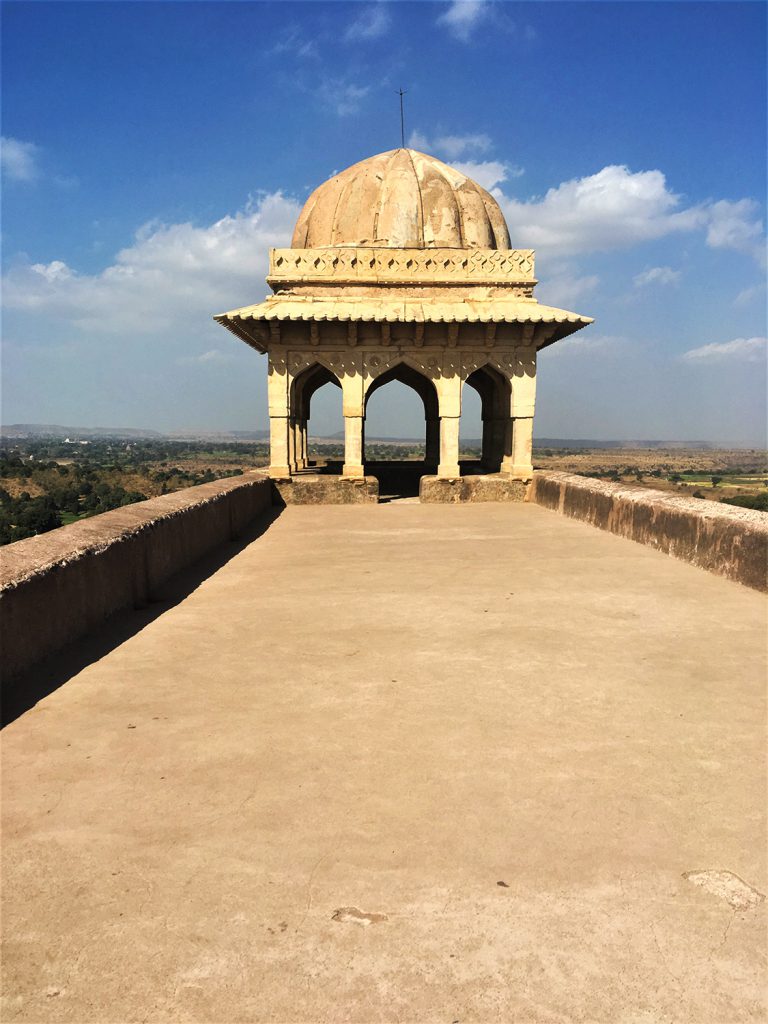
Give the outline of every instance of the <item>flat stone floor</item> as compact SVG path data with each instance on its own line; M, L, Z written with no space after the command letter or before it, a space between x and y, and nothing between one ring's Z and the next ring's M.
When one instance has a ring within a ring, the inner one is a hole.
M6 728L4 736L5 1021L136 1022L461 1022L656 1024L726 1024L765 1020L766 903L742 911L683 877L688 871L727 870L765 894L766 600L762 595L538 507L523 505L403 505L292 508L177 604L172 592L154 620L135 612L134 633Z

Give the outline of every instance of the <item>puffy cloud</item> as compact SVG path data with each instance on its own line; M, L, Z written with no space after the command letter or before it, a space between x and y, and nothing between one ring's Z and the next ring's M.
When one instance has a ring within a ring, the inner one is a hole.
M710 343L703 346L686 351L680 358L684 361L697 364L727 362L762 362L768 353L768 338L762 337L751 338L739 338L721 343Z
M488 151L492 145L492 141L486 133L480 133L461 135L438 135L430 139L422 133L416 130L411 133L408 142L410 147L432 153L438 154L449 160L454 160L469 152L475 155L482 154Z
M487 19L491 10L491 6L488 0L453 0L442 14L437 19L438 24L444 25L456 39L462 42L468 42L479 25Z
M222 311L221 306L245 305L263 297L268 247L287 245L300 208L298 203L278 193L264 195L243 210L203 228L187 223L169 225L150 223L136 233L134 244L118 253L114 262L99 274L82 275L58 259L47 264L16 264L6 275L3 284L4 307L53 317L88 331L118 334L152 334L178 328L194 330L209 322L211 314Z
M720 200L709 205L707 209L708 219L706 242L712 248L725 248L749 253L760 261L765 263L765 242L763 236L763 222L757 215L760 206L752 199L743 199L738 201Z
M636 275L633 279L635 287L640 288L654 284L668 285L669 284L676 284L680 279L682 273L667 266L660 266L658 267L653 267Z
M584 297L594 291L600 283L598 275L578 275L569 266L551 267L546 279L539 287L536 294L540 301L546 304L562 307L568 309Z
M610 165L593 175L568 181L548 191L543 198L521 202L502 195L498 197L516 244L528 245L562 254L581 253L626 246L661 237L672 232L691 230L699 222L697 211L678 210L679 197L667 190L665 176L658 170L632 173L626 166Z
M200 364L212 364L230 362L233 357L231 352L225 352L219 349L209 349L201 354L183 357L178 360L179 363Z
M319 52L316 39L308 38L297 25L293 24L287 26L278 36L271 49L271 53L278 55L285 55L301 59L319 59Z
M551 356L570 355L599 355L619 354L627 350L629 343L625 337L614 335L604 335L592 333L588 327L545 349L543 354Z
M33 143L21 141L17 139L3 136L0 140L0 164L3 174L10 180L24 182L31 182L40 176L38 162L40 147Z
M766 288L765 281L758 284L742 289L737 295L734 301L734 305L739 306L746 306L756 299L764 295Z
M462 135L440 135L430 138L416 130L409 135L408 146L431 154L435 154L451 162L452 166L489 190L509 179L522 176L525 172L522 168L497 160L481 160L471 159L460 161L456 158L464 156L476 157L485 153L492 148L492 141L488 135L481 133Z
M482 186L485 190L490 190L511 176L517 176L523 172L516 168L512 168L500 161L488 161L480 162L466 161L453 163L453 167Z
M593 175L567 181L550 190L541 198L520 201L495 191L517 245L530 245L553 254L566 255L623 248L671 235L704 229L709 247L741 249L756 254L756 239L762 232L762 223L754 217L756 204L751 200L708 202L685 208L680 197L668 188L664 174L658 170L633 172L623 165L609 165Z
M363 11L348 27L344 37L349 42L379 38L388 32L391 24L390 15L384 3L371 3L364 6Z
M363 86L340 79L325 77L320 83L317 90L319 97L325 106L335 111L338 116L343 117L355 113L360 109L361 103L370 90L370 86Z

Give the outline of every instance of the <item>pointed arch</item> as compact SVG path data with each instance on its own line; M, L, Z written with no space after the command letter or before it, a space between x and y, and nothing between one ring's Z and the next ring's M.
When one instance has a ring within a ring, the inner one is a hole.
M373 379L369 381L365 396L364 415L368 413L368 404L374 394L393 382L405 385L415 391L421 400L424 408L425 433L424 440L424 465L416 464L410 468L417 469L420 476L423 471L435 471L439 457L440 422L438 396L434 383L414 361L404 358L399 358L388 366L380 370Z
M472 371L466 378L465 383L478 393L481 401L482 435L481 462L484 469L491 472L499 472L504 457L510 454L511 438L510 419L511 397L511 385L507 376L490 363L486 362Z
M291 381L289 396L289 462L292 473L305 468L309 465L308 432L312 397L322 387L329 383L335 385L341 390L342 386L340 380L332 370L322 362L318 360L303 368Z

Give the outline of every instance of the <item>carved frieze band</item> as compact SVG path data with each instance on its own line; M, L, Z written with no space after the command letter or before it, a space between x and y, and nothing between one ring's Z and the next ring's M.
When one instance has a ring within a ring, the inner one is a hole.
M280 365L282 372L286 367L293 379L313 366L323 366L332 372L340 382L346 376L353 376L362 373L367 380L372 380L393 366L400 364L408 365L433 381L442 378L459 378L464 380L476 370L489 365L497 369L508 378L524 375L535 376L536 361L534 353L521 349L511 349L504 352L482 351L478 352L458 351L454 353L409 353L385 352L363 353L357 356L343 350L320 353L302 351L284 352L277 359L276 365ZM276 354L270 353L270 359L275 362Z
M270 249L270 271L268 282L273 286L291 283L322 281L344 283L410 282L417 281L428 283L534 283L534 251L527 249L502 250L488 249L413 249L348 247L330 248L312 249Z

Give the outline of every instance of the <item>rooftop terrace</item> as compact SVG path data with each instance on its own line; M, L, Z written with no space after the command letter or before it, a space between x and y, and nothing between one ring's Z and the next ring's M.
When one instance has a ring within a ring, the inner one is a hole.
M764 999L765 893L765 599L764 595L532 504L432 505L404 504L285 508L263 534L227 548L228 555L176 578L149 609L125 613L55 662L62 684L4 731L5 1000L3 1021L135 1022L573 1022L723 1024L766 1020ZM721 898L683 876L706 870L730 871L747 885Z

